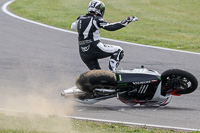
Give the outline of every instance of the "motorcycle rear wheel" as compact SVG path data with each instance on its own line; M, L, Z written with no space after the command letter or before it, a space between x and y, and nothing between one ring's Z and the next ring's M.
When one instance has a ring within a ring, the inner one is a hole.
M91 92L94 90L92 89L99 88L114 88L116 84L117 80L117 78L115 74L115 73L112 72L107 70L92 70L90 71L89 71L79 75L76 80L76 85L79 89L83 91Z
M162 84L163 89L165 89L164 91L170 91L166 89L169 89L174 93L172 94L176 94L178 95L191 93L197 89L198 83L198 82L195 76L188 72L184 70L176 69L170 69L168 70L167 70L161 74Z

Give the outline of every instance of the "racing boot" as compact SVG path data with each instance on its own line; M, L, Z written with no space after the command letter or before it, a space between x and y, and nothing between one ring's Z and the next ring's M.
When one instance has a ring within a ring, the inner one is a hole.
M114 72L115 72L117 67L118 67L119 63L120 62L113 59L110 59L109 63L109 67L108 70Z
M123 50L120 49L114 53L113 54L110 59L109 63L109 67L108 70L115 72L117 67L119 66L119 62L120 62L124 55L124 54Z

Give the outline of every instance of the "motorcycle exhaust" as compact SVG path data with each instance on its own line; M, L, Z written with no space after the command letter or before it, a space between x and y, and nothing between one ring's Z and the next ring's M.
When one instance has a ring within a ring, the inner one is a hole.
M61 96L68 98L69 97L75 97L73 96L77 97L77 96L85 94L84 92L79 89L75 86L76 87L69 88L71 89L64 90L61 94Z

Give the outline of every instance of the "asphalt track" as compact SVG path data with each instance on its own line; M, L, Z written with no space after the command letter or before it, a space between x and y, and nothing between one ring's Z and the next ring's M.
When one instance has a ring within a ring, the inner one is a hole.
M74 82L77 75L88 70L88 69L82 62L79 56L77 41L77 35L69 32L65 32L34 24L14 18L0 11L0 107L3 109L6 97L12 97L14 102L17 95L26 95L35 92L39 93L50 99L59 98L61 102L65 101L60 97L60 92L64 89L74 86ZM126 106L115 99L111 99L92 105L75 104L73 116L88 118L92 118L108 120L129 122L178 127L196 129L200 129L200 90L199 87L194 93L178 97L173 97L171 102L165 108L151 107L144 107L140 106L132 107ZM161 73L167 69L174 68L179 68L184 69L194 74L200 80L200 74L199 70L200 66L200 54L169 50L150 47L145 47L141 45L120 42L107 39L101 39L105 43L114 44L122 47L125 52L125 56L120 65L119 68L126 69L134 68L143 65L147 68L156 70ZM102 68L107 70L108 58L100 61ZM0 0L0 5L1 7L9 0Z

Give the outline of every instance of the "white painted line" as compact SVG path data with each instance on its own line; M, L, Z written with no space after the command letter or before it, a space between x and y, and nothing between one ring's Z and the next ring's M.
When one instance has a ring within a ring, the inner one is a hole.
M146 126L151 127L163 128L172 129L184 130L191 131L200 131L200 129L185 128L177 127L166 126L158 125L147 124L139 123L126 122L118 121L107 120L91 118L78 117L72 116L66 116L69 118L77 119L82 120L86 120L102 122L116 123L120 123L128 125ZM21 17L14 14L7 10L7 6L16 0L12 0L6 3L2 6L2 11L7 14L15 18L31 23L39 25L45 27L64 32L75 34L78 34L75 32L71 31L55 27L44 24L27 19ZM200 53L191 52L179 50L171 49L167 48L163 48L159 47L146 45L134 43L123 41L116 40L112 39L104 38L102 36L102 39L109 41L111 41L121 43L137 46L153 48L163 50L165 50L179 52L191 54L200 55ZM8 111L19 112L23 113L23 111L19 111L6 109L0 108L1 111Z
M73 34L78 34L75 32L71 31L59 28L51 26L38 22L34 21L24 18L21 17L14 14L7 10L8 5L9 5L16 0L12 0L6 3L2 6L2 11L7 14L13 17L27 22L39 25L45 27L52 29L57 30L64 32L72 33Z
M27 19L21 17L14 14L7 10L7 6L16 0L12 0L6 3L2 6L2 11L7 14L18 19L31 23L39 25L45 27L50 28L55 30L59 30L60 31L69 33L73 34L77 34L77 32L75 32L68 30L63 29L52 26L51 26L41 23ZM164 48L160 47L147 45L134 43L123 41L112 39L101 37L101 39L114 42L126 44L131 45L143 47L145 47L157 49L171 51L184 53L191 54L200 55L200 53L186 51L173 49L168 48Z
M169 129L183 130L188 131L200 131L200 129L185 128L179 127L166 126L160 125L146 124L140 123L126 122L120 121L106 120L102 119L88 118L82 117L70 116L66 116L66 117L74 119L90 121L98 122L113 123L117 123L115 124L120 123L121 123L125 125L130 125L141 126L152 127L156 128Z

